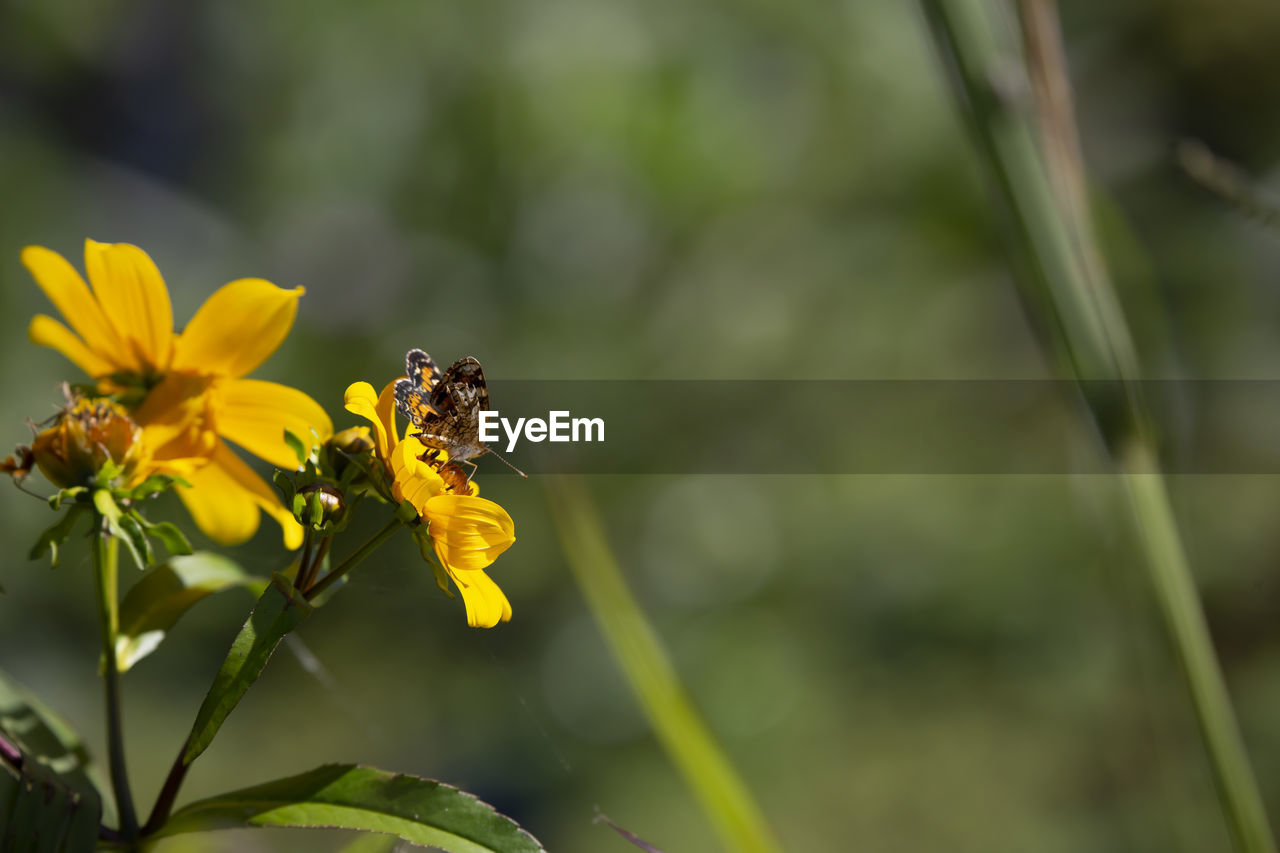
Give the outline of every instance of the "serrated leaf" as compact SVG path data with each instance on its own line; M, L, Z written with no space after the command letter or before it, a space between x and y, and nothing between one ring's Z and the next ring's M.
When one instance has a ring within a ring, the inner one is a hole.
M97 791L102 783L89 763L87 753L79 738L61 718L27 691L0 673L0 731L8 742L20 752L19 767L0 757L0 849L87 851L93 849L101 814L101 802Z
M84 511L83 507L73 506L67 510L65 516L41 533L37 541L28 554L29 559L38 559L47 551L51 551L51 566L56 567L59 563L59 546L70 536L76 522Z
M313 608L285 577L277 573L259 599L253 611L235 639L200 709L184 749L183 763L188 765L205 750L226 718L260 674L281 640L312 612Z
M416 845L437 847L451 853L538 853L545 850L533 836L474 796L434 780L351 765L326 765L309 772L196 802L178 810L158 833L158 837L194 831L250 827L342 828L390 834Z
M121 603L116 651L119 671L124 672L156 649L167 633L192 606L207 596L229 588L248 587L252 589L266 581L247 574L231 560L213 553L202 552L186 556L176 556L152 570L130 589Z
M100 807L97 795L87 795L73 789L46 767L35 761L25 761L21 772L13 775L8 767L0 768L0 777L7 777L10 784L0 785L0 789L9 788L10 794L0 805L0 849L36 853L91 853L96 846Z

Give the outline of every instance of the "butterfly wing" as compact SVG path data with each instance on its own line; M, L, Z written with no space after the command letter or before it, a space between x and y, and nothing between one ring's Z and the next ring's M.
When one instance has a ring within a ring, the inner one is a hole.
M429 392L413 383L409 379L401 378L396 381L394 391L397 410L402 417L407 421L422 429L425 424L439 417L439 413L431 406L428 396Z
M431 390L428 404L443 418L455 418L460 415L467 420L476 420L478 413L489 409L489 397L482 367L474 357L465 357L457 361L446 370L441 379Z
M431 357L421 349L413 348L407 352L405 361L407 378L412 385L427 390L435 386L441 377L441 373L437 365Z

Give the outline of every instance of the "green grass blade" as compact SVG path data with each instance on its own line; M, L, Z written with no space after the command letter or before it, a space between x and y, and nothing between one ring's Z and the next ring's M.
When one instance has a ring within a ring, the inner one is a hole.
M568 563L586 597L588 606L624 675L638 699L657 736L710 818L726 849L746 853L773 853L781 848L746 787L720 748L688 697L660 641L629 590L588 496L578 482L562 478L547 484L550 504Z

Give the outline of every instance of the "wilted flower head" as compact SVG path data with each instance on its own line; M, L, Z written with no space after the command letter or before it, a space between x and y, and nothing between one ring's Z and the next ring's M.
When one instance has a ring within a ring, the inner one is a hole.
M53 485L63 488L93 485L109 463L114 474L112 486L130 486L142 479L146 472L144 461L146 457L142 430L119 404L104 399L78 398L56 417L54 424L36 435L31 450L35 464Z

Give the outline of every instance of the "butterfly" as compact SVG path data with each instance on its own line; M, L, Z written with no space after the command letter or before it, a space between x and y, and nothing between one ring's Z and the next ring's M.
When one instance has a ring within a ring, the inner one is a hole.
M476 466L468 460L491 452L519 473L526 476L479 440L479 413L489 409L489 396L483 370L478 360L470 356L459 359L442 373L434 360L420 348L408 350L405 363L407 378L397 379L394 388L397 411L417 428L419 441L428 447L446 453L450 463L467 463L474 470Z

